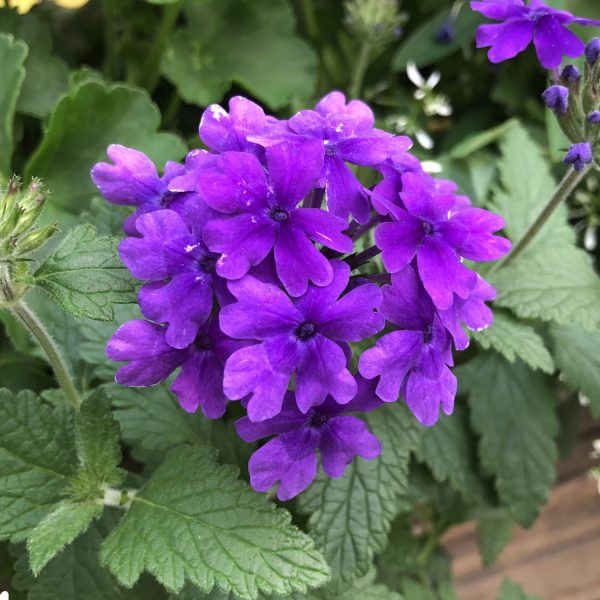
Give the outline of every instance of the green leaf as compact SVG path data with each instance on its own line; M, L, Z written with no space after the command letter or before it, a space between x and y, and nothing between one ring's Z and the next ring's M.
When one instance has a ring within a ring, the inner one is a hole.
M109 144L121 144L138 149L146 153L161 167L168 160L178 160L184 156L186 148L178 137L170 133L156 133L160 123L159 110L145 91L123 85L113 85L97 82L88 82L79 86L59 102L49 119L42 142L28 163L26 170L26 178L37 176L43 179L47 187L52 191L51 206L67 212L77 214L87 207L91 199L97 192L90 178L89 171L95 163L106 159L106 149Z
M409 579L404 581L402 588L403 596L402 595L403 600L436 600L434 592L423 584L417 582Z
M379 408L365 417L371 430L382 442L382 455L373 461L357 459L347 467L344 477L332 479L320 473L313 484L299 498L299 507L302 512L310 514L308 526L311 534L324 554L333 571L332 593L339 593L348 587L354 580L367 572L375 554L384 549L387 543L391 522L402 508L402 497L406 495L408 468L410 452L418 446L420 429L410 412L401 402Z
M519 122L515 119L509 119L509 120L486 131L475 133L462 140L452 148L449 154L450 158L457 159L464 159L493 143L506 134L514 125Z
M563 374L568 385L573 388L581 391L590 400L590 407L595 417L600 417L600 331L587 332L577 327L561 326L555 326L550 327L550 334L553 341L553 351L558 368Z
M520 585L509 580L505 579L502 584L499 593L497 600L541 600L540 596L527 595Z
M579 325L587 330L597 329L600 325L600 279L593 269L590 258L584 251L571 247L558 245L532 255L522 255L514 263L491 274L488 279L497 289L496 305L512 309L520 317L525 319L537 318L563 325Z
M162 74L174 84L185 101L201 106L220 101L233 83L238 84L274 109L287 106L294 97L306 98L312 95L316 81L316 56L311 47L294 33L297 27L292 9L287 0L204 0L203 2L187 3L185 7L189 28L176 33L165 53L161 65Z
M0 34L0 73L2 73L2 85L0 89L0 149L0 171L10 175L10 167L13 150L13 124L17 101L25 75L24 63L28 52L27 44L15 39L12 35Z
M483 564L489 566L494 563L511 540L514 522L508 511L502 508L487 510L477 521L477 532L479 547Z
M131 587L144 570L150 571L168 590L179 591L187 580L208 593L216 584L220 590L233 592L242 599L258 598L258 592L286 594L321 585L327 581L329 569L310 538L290 524L290 515L284 510L277 510L261 496L251 491L246 483L236 480L235 468L219 466L215 461L215 452L207 448L182 447L171 452L141 491L133 499L131 507L116 529L108 537L102 547L101 558L124 586Z
M462 47L468 44L474 39L477 26L483 21L482 17L465 6L460 11L455 22L455 39L449 43L438 43L434 37L448 18L450 13L450 9L444 9L435 16L418 27L408 37L395 55L392 62L392 68L396 71L404 70L409 61L414 61L418 67L430 65L452 54Z
M114 319L113 304L123 304L135 302L135 283L119 259L117 251L118 239L98 236L96 229L91 225L81 225L70 231L62 242L46 259L35 273L36 284L47 292L67 311L78 317L87 317L98 320L109 321Z
M377 573L376 568L372 567L365 576L354 581L352 587L333 599L318 590L315 595L315 599L332 600L403 600L402 596L398 593L389 589L386 586L376 582Z
M60 501L69 477L76 466L76 454L72 435L73 425L72 412L68 406L50 407L30 392L24 391L16 395L3 388L0 392L0 540L9 539L14 542L24 540L33 528L48 514L54 510Z
M545 345L542 337L536 332L534 328L514 318L510 314L500 311L494 311L494 323L488 328L472 335L475 340L483 349L494 349L505 357L509 362L514 363L518 358L524 361L534 370L539 369L551 375L555 369L553 359Z
M481 500L483 494L482 487L477 474L474 441L468 422L468 417L465 410L457 406L451 416L442 416L435 427L427 428L423 431L420 448L417 453L418 457L429 467L437 480L442 481L448 480L457 491L469 502Z
M537 372L532 372L520 360L513 365L491 352L476 357L458 370L457 376L465 391L469 392L472 424L475 430L481 434L480 451L481 465L495 477L497 490L502 504L508 507L513 518L524 527L529 527L537 516L541 507L546 501L555 476L554 463L558 455L554 439L558 431L558 424L553 396L553 390L547 377Z
M36 578L48 562L67 545L71 543L88 529L93 520L99 517L103 511L103 505L89 501L76 503L70 502L63 502L51 513L44 518L35 528L30 535L27 543L30 559L30 566Z

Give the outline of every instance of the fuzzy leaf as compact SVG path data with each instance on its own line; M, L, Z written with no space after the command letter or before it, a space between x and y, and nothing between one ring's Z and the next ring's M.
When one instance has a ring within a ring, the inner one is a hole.
M23 41L17 40L11 35L0 33L0 73L2 73L2 84L0 88L0 149L0 172L10 175L10 166L13 149L13 122L18 98L25 75L24 63L28 52L27 46Z
M313 484L299 498L299 509L305 513L310 513L309 530L333 570L332 595L344 591L355 579L364 575L368 570L375 554L384 549L387 543L391 522L402 508L402 498L406 493L410 452L418 446L420 429L405 405L400 402L384 406L366 416L372 432L380 439L383 449L380 457L371 461L357 459L347 467L344 477L332 479L320 473Z
M32 529L48 514L53 511L61 500L68 479L76 466L76 453L72 437L73 422L71 409L66 406L50 407L30 392L25 391L15 395L3 388L0 392L0 540L9 539L14 542L24 540Z
M293 11L287 0L205 0L197 3L188 3L185 7L189 28L176 33L162 60L161 71L177 88L183 99L187 102L201 106L220 101L233 83L239 84L253 95L275 109L288 105L293 98L308 98L314 91L317 61L313 50L305 41L295 35L296 25Z
M561 326L552 326L549 331L553 341L555 359L558 367L565 377L567 384L573 388L578 389L590 400L590 407L595 417L600 417L600 331L587 332L577 327Z
M470 430L466 411L457 406L451 416L442 416L436 425L423 431L420 448L417 453L419 457L431 470L436 479L440 481L449 480L452 485L469 503L482 498L482 487L477 473L475 452L473 435Z
M117 252L117 240L113 238L99 237L93 225L81 225L71 230L62 242L46 259L35 273L36 284L47 292L67 311L78 317L86 317L98 320L109 321L114 319L113 304L124 304L135 302L135 285L127 270L120 261Z
M250 490L246 483L236 480L235 468L219 466L215 461L215 452L207 448L182 447L171 452L133 501L128 512L104 543L101 554L102 560L124 586L131 587L145 570L150 571L168 590L179 591L187 580L208 593L215 585L224 591L232 591L242 599L256 599L259 592L286 594L321 585L327 581L329 569L310 538L291 525L289 512L276 509L261 496Z
M478 519L477 526L477 531L479 547L484 566L489 566L494 563L511 540L514 522L508 511L502 508L488 510Z
M509 580L505 579L502 584L499 593L497 600L541 600L540 596L535 596L527 594L520 585Z
M71 543L88 529L93 520L99 517L103 511L103 505L88 501L75 503L71 502L63 502L51 513L44 518L35 528L30 535L27 543L30 559L30 566L36 577L46 564L67 545Z
M504 356L509 362L514 363L518 358L524 361L534 370L539 369L551 375L555 369L553 359L545 345L542 337L536 332L534 328L514 318L510 314L495 310L493 324L488 328L480 332L473 334L475 341L486 350L493 349Z
M547 321L552 321L560 325L579 325L587 330L596 329L600 326L600 279L592 267L589 257L584 251L568 246L547 248L542 252L531 255L523 255L514 263L493 273L489 280L497 289L496 305L512 309L521 319L538 318Z
M530 370L521 361L511 364L499 356L492 353L479 355L458 370L457 377L465 391L469 391L472 425L481 435L479 451L482 466L494 476L501 503L508 507L515 521L527 528L532 524L546 500L555 476L554 463L558 455L554 439L558 431L558 426L552 388L546 376Z

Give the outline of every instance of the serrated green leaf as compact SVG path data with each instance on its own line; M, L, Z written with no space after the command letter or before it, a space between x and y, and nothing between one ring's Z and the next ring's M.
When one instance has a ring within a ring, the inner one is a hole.
M440 481L449 480L453 487L469 502L476 502L481 499L483 494L481 482L478 477L475 458L476 454L473 436L469 428L468 417L465 410L457 406L451 416L442 416L436 425L423 431L420 448L416 454L431 470L436 479Z
M78 317L84 317L104 321L114 320L113 304L124 304L135 302L135 283L119 259L117 252L118 239L98 236L96 228L88 224L73 228L61 243L46 259L35 272L36 284L50 294L67 311Z
M557 246L532 255L523 255L512 264L495 272L489 277L490 281L497 289L496 305L512 309L519 316L525 319L534 318L554 322L561 325L577 325L590 330L600 327L600 279L593 269L589 256L583 251L570 246Z
M497 600L542 600L539 596L530 595L526 593L520 585L509 580L505 579L502 584L499 593Z
M15 395L3 388L0 392L0 539L9 539L15 542L24 540L33 528L48 514L53 511L60 501L69 477L73 473L76 463L76 454L72 435L73 425L72 411L68 406L51 407L44 403L31 392L25 391Z
M542 337L536 332L534 328L514 318L510 314L495 310L493 324L485 330L472 334L475 341L483 348L487 350L492 349L503 355L509 362L514 363L517 358L523 360L534 370L539 369L551 375L555 369L553 359L545 345Z
M274 109L288 105L294 97L306 98L311 96L316 82L316 56L311 47L295 34L296 26L294 14L287 0L206 0L196 3L187 3L184 8L190 28L176 32L161 62L162 74L174 84L185 101L201 106L220 101L234 81Z
M118 143L144 151L161 167L168 160L178 160L185 154L186 148L178 137L170 133L156 133L160 123L160 113L145 91L123 85L113 85L97 82L89 82L81 85L60 100L50 117L42 142L28 163L26 170L26 179L37 175L53 193L47 211L53 217L58 216L60 222L66 222L52 210L57 208L68 213L78 214L89 205L90 200L97 192L89 176L90 169L96 162L106 160L106 149L109 144Z
M299 509L305 513L310 513L309 530L333 570L332 594L339 593L350 586L355 579L364 575L368 570L375 554L385 548L392 521L402 508L402 497L406 494L408 467L410 452L418 446L421 429L403 403L396 403L382 407L366 416L371 431L379 438L382 444L382 455L373 461L356 460L348 466L343 477L332 480L321 472L311 486L299 498Z
M462 140L453 147L449 154L450 158L457 159L464 159L477 152L489 145L495 142L501 137L505 135L508 130L519 122L513 118L492 128L482 132L477 132Z
M487 510L477 521L477 534L482 563L486 566L493 564L503 551L510 541L514 526L514 522L508 511L502 508Z
M578 389L590 400L590 407L595 417L600 417L600 331L587 332L577 327L561 326L555 326L550 327L550 334L553 341L553 351L558 368L563 374L568 385L574 389Z
M423 584L417 582L409 579L404 581L402 588L403 596L403 600L436 600L434 592Z
M80 535L85 533L94 519L98 518L103 513L103 505L89 501L87 502L64 502L58 505L56 509L42 520L35 528L29 536L27 544L30 560L30 566L36 577L47 563L66 546L71 543Z
M458 370L457 376L464 390L469 392L472 425L481 435L479 451L482 466L494 476L501 503L507 507L515 520L526 528L532 524L546 500L555 476L554 463L558 455L554 439L558 431L558 425L552 387L547 377L526 367L521 361L511 364L493 352L479 355Z
M0 171L9 175L11 159L13 150L13 123L17 102L25 75L24 63L28 52L26 44L19 40L15 40L13 36L0 33L0 73L2 73L2 85L0 89L0 149Z
M236 478L236 469L216 464L214 451L208 448L184 447L172 451L143 488L134 498L130 509L120 523L103 544L101 555L103 561L124 586L131 587L145 570L150 571L168 590L179 591L187 580L208 593L215 585L224 592L232 591L242 599L256 599L259 592L286 594L321 585L328 580L329 569L310 538L290 524L290 513L279 510Z

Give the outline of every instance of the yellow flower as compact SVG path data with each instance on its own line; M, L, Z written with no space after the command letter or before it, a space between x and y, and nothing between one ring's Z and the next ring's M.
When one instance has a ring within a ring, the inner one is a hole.
M0 7L4 7L7 6L12 8L16 8L19 13L23 14L29 12L33 6L42 1L43 0L0 0ZM86 4L89 0L53 0L55 4L61 7L69 9L76 9L81 7Z

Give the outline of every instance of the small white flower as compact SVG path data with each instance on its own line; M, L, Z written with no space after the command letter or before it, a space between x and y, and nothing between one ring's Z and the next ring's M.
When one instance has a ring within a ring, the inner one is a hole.
M433 140L425 131L421 130L417 130L414 135L419 143L424 149L431 150L434 146Z
M422 165L424 171L428 173L437 174L441 173L443 169L441 164L435 161L422 161L421 165Z

